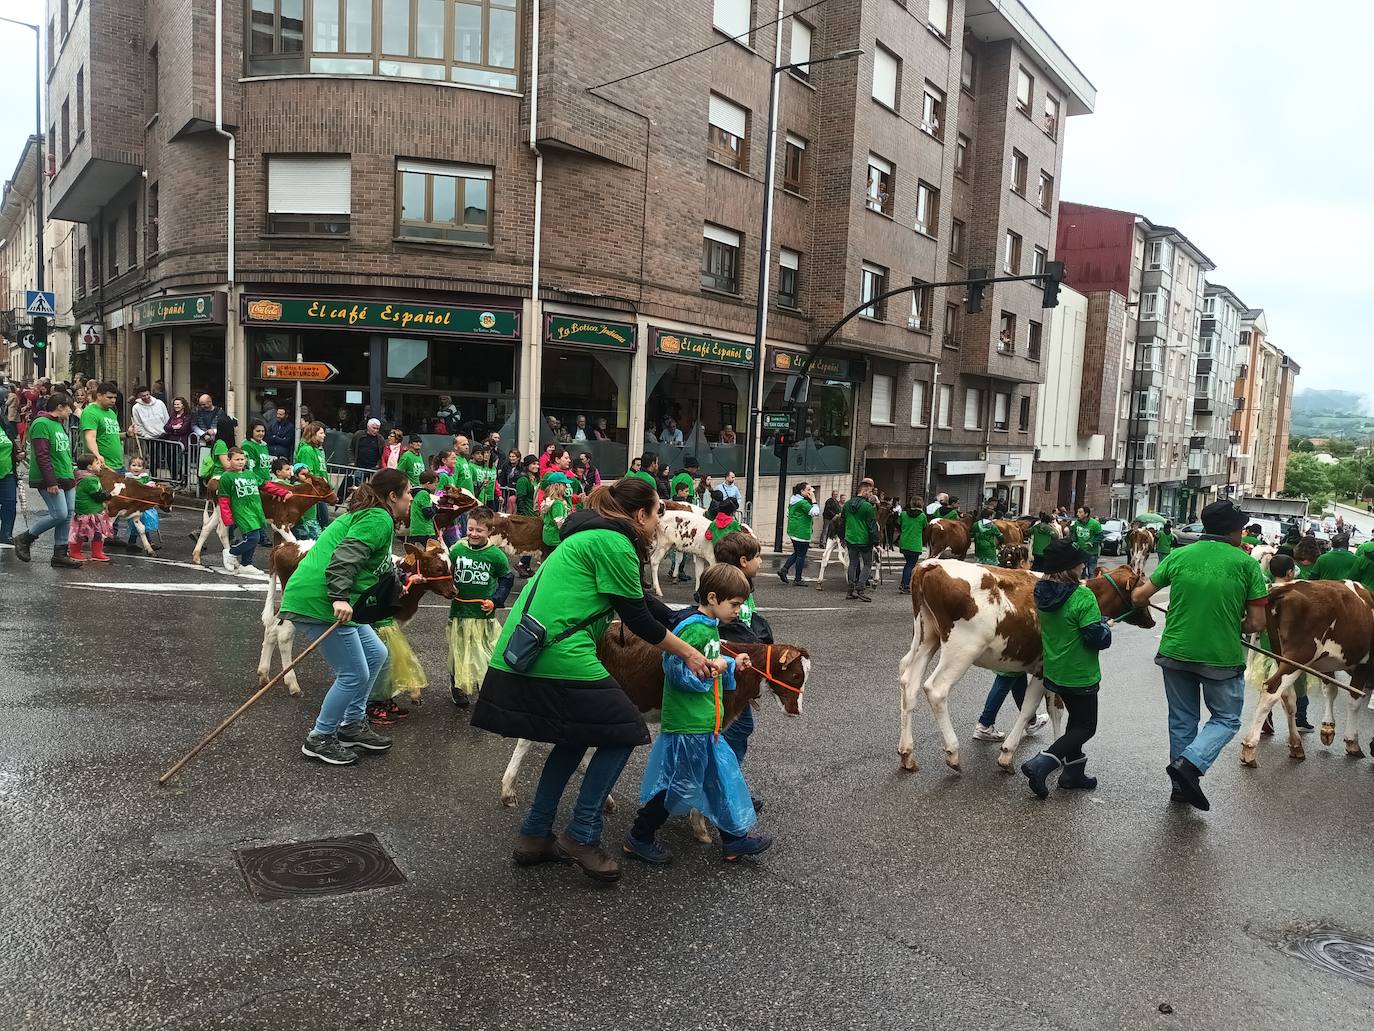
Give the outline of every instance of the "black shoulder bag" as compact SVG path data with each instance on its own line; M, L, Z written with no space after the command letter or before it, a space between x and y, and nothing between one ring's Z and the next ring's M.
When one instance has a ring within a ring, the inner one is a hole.
M558 644L611 614L612 609L607 609L570 625L551 640L547 639L548 629L528 612L537 590L543 571L542 565L530 584L520 618L513 630L503 653L503 658L512 671L526 674L544 648Z

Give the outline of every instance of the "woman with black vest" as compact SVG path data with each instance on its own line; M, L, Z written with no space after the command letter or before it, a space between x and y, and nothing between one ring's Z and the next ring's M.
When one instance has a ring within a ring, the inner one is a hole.
M634 748L651 740L641 713L597 658L597 642L615 615L633 633L665 652L683 658L697 676L708 676L711 667L700 652L667 630L672 615L664 605L644 596L639 572L661 515L661 501L652 485L631 477L593 491L586 511L572 513L561 526L561 542L526 585L499 636L473 714L472 725L506 736L553 744L515 846L514 861L520 865L572 861L594 880L615 881L621 866L600 846L603 806ZM569 824L556 838L551 831L562 794L589 746L594 748Z

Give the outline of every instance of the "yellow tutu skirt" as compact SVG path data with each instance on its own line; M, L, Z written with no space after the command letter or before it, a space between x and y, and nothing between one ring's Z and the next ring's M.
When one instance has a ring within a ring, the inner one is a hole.
M1245 675L1245 681L1248 687L1255 690L1263 690L1265 685L1274 674L1278 667L1276 660L1258 653L1251 653ZM1296 697L1307 697L1309 687L1317 687L1315 679L1306 674L1300 674L1294 686Z
M376 625L375 629L388 651L388 661L378 678L369 697L369 701L385 701L399 694L405 694L412 703L420 703L422 691L427 684L427 677L419 660L400 626L393 623Z
M496 619L451 618L448 623L449 663L454 685L471 697L476 694L488 669L490 658L502 627Z

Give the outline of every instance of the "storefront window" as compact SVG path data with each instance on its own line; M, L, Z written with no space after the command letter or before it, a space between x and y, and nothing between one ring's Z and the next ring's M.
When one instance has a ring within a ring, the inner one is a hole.
M851 467L851 439L854 404L854 384L846 381L830 380L812 380L799 442L788 454L788 477L802 473L847 473ZM768 373L765 377L764 411L785 411L785 393L790 377ZM759 470L762 475L779 475L780 460L773 453L772 433L765 433L759 459Z
M540 450L554 439L566 443L575 457L581 451L589 452L596 467L607 477L618 477L627 470L629 455L629 410L632 355L626 352L586 348L573 349L546 345L543 352L542 377L542 404L540 412L539 439ZM607 439L595 439L602 433Z
M718 478L733 470L742 475L745 468L745 438L749 400L750 369L654 357L649 363L645 437L642 450L655 453L674 470L681 469L686 455L696 456L703 474Z

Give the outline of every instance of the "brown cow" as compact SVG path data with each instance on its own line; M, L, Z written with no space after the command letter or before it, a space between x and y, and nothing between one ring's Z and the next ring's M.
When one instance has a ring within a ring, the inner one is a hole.
M929 522L925 530L924 539L928 555L933 558L950 557L961 560L966 558L972 542L973 514L969 513L957 519L947 518L936 519Z
M499 548L511 558L518 558L526 555L544 559L552 549L543 542L543 519L537 516L497 514L490 525L490 543Z
M138 535L142 551L147 555L154 555L154 550L148 539L142 519L142 513L153 507L169 514L172 509L173 493L170 486L154 483L145 484L133 477L118 473L107 467L102 467L97 474L103 491L111 496L104 504L105 514L113 519L122 515L128 517Z
M1352 683L1347 689L1347 722L1344 736L1346 755L1363 758L1358 731L1359 712L1374 664L1374 596L1361 584L1354 581L1293 581L1273 585L1266 608L1267 629L1272 651L1281 656L1265 684L1248 733L1242 738L1241 761L1244 766L1257 767L1256 751L1262 724L1277 702L1282 701L1288 717L1290 757L1299 761L1306 757L1295 720L1295 684L1303 674L1288 659L1325 673L1348 672ZM1322 744L1330 745L1335 739L1334 702L1338 689L1325 683L1325 711L1321 729Z
M722 642L722 649L728 654L748 654L753 668L737 672L736 691L724 694L722 727L728 726L748 704L759 698L766 681L787 716L801 715L804 686L810 667L810 656L806 649L784 644L749 644ZM663 653L623 628L623 623L613 622L597 643L598 657L636 706L652 723L662 705L663 678ZM500 799L503 806L512 807L516 800L515 781L522 762L533 742L519 738L502 778ZM699 841L705 832L704 824L693 820Z
M959 744L948 713L948 697L954 685L973 664L994 671L1028 673L1032 678L1014 728L1002 745L997 764L1009 771L1015 750L1044 693L1042 678L1042 645L1032 588L1040 575L1031 571L955 561L925 560L914 571L911 583L914 629L912 646L900 662L901 720L898 751L903 768L916 770L910 717L919 692L924 692L944 739L946 765L959 770ZM1114 567L1084 582L1093 592L1104 617L1121 618L1132 611L1131 591L1143 582L1143 577L1127 567ZM1147 607L1135 609L1135 624L1147 628L1155 626ZM1058 736L1060 712L1053 705L1049 710ZM935 671L923 681L927 664L938 653Z
M1138 526L1130 529L1126 536L1126 551L1128 558L1128 564L1139 573L1143 574L1148 557L1154 550L1156 546L1156 536L1153 530L1143 526Z
M283 484L292 494L290 498L277 498L267 494L260 495L264 514L270 528L289 540L295 539L290 531L300 522L306 512L312 510L318 503L333 504L338 498L328 479L316 476L303 469L297 475L295 482ZM216 500L219 477L215 475L207 483L208 498L206 503L201 531L191 556L191 562L199 563L203 547L212 532L218 533L223 549L227 550L229 546L228 532L221 521Z
M262 616L264 635L258 670L259 684L266 684L270 678L272 647L276 646L284 669L291 662L294 624L280 616L280 593L304 556L317 541L298 541L277 537L270 552L268 568L268 584ZM432 540L424 547L406 544L404 556L393 557L402 578L417 574L423 579L408 589L402 597L400 608L394 618L402 626L413 617L426 590L447 599L455 597L451 561L441 541ZM284 680L289 693L296 697L302 693L294 672L286 673Z
M456 523L461 516L479 505L478 499L465 489L460 488L455 492L446 492L435 499L435 516L433 521L436 531L440 533Z

